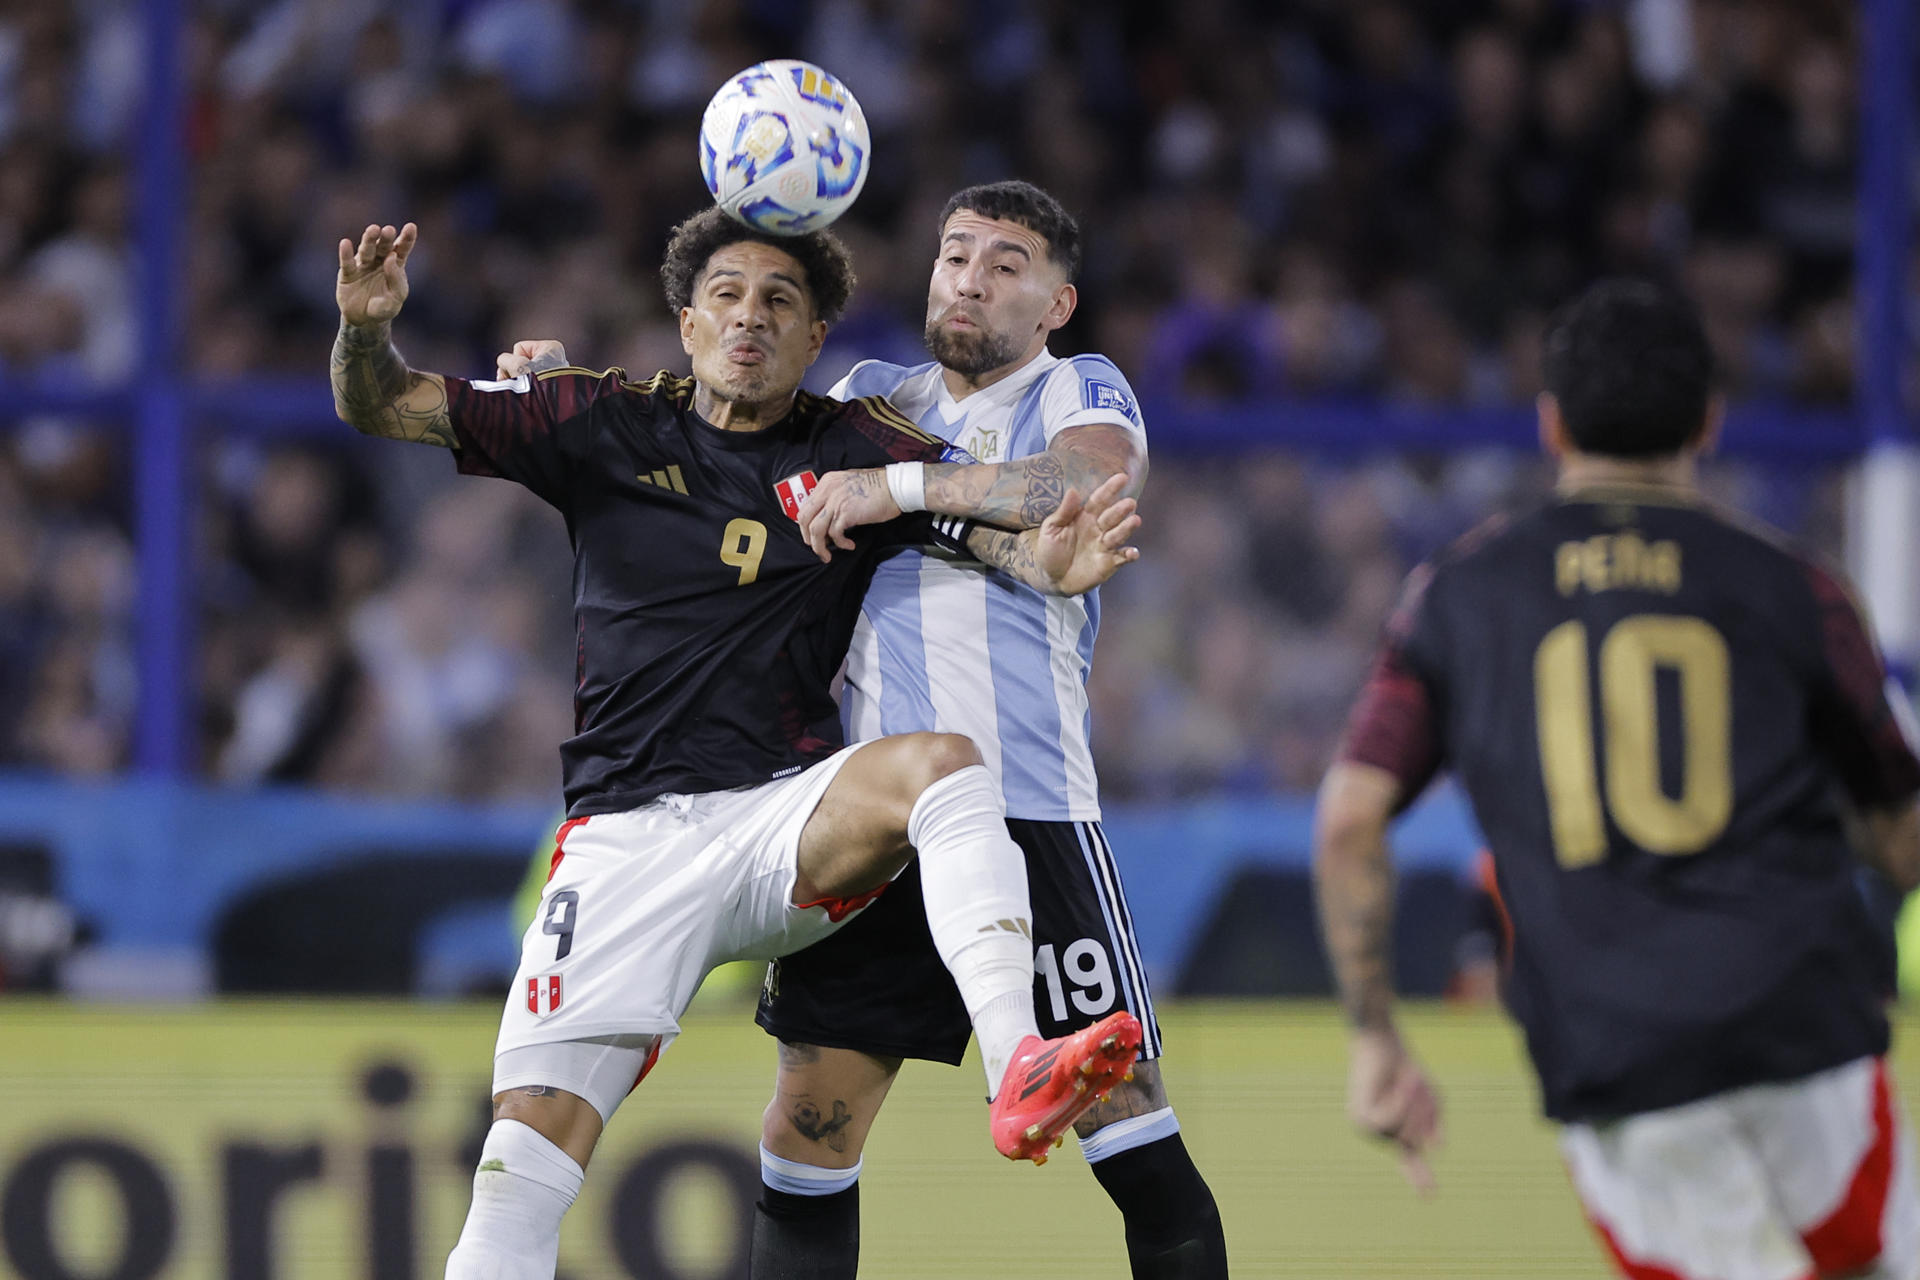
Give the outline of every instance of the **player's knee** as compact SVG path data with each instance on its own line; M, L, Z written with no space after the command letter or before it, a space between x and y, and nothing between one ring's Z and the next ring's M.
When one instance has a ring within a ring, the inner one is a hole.
M960 734L926 732L913 734L910 754L911 784L916 795L940 780L968 767L983 763L983 758L971 739Z
M584 1099L570 1092L547 1086L532 1086L505 1090L493 1097L493 1120L511 1119L526 1125L563 1150L584 1168L589 1160L603 1124L597 1111Z
M848 1112L843 1104L834 1104L831 1111L808 1109L805 1105L792 1110L784 1109L777 1098L763 1114L761 1144L766 1152L780 1159L816 1168L844 1170L858 1165L863 1155L864 1141L872 1117L857 1117Z
M786 1127L786 1120L777 1093L769 1102L763 1111L761 1137L762 1145L776 1154L781 1154L780 1147L782 1130Z

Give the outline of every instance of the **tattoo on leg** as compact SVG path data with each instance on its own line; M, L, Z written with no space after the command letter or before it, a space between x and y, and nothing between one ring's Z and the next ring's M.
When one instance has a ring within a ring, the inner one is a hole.
M788 1118L798 1133L812 1141L823 1142L836 1152L844 1152L847 1147L846 1129L852 1123L853 1117L843 1100L833 1100L831 1115L826 1117L814 1103L802 1101L796 1104Z
M1118 1121L1152 1113L1170 1105L1156 1065L1148 1062L1135 1063L1135 1079L1115 1086L1107 1098L1087 1111L1075 1125L1076 1134L1084 1138L1105 1127Z

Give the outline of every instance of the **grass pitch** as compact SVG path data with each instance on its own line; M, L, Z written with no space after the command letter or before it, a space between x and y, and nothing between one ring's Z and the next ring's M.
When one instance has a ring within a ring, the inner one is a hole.
M37 1194L27 1185L48 1151L79 1138L121 1145L158 1174L173 1230L155 1280L215 1280L230 1274L235 1237L251 1229L279 1280L368 1276L375 1213L403 1215L418 1277L437 1276L463 1218L485 1105L496 1011L482 1004L229 1002L193 1009L110 1009L11 999L0 1015L0 1194L42 1212L8 1222L14 1236L29 1227L73 1275L110 1275L130 1246L123 1195L102 1168L75 1162ZM1414 1009L1404 1028L1443 1088L1448 1143L1433 1162L1440 1190L1423 1202L1404 1184L1390 1151L1357 1138L1343 1119L1344 1030L1329 1005L1252 1002L1163 1006L1167 1079L1189 1145L1220 1202L1236 1276L1413 1280L1453 1277L1601 1280L1611 1274L1579 1213L1511 1024L1492 1010ZM563 1235L562 1274L568 1280L715 1280L737 1274L756 1173L753 1153L773 1074L773 1050L744 1007L720 1000L690 1014L683 1036L610 1127ZM871 1280L1125 1276L1120 1221L1070 1142L1043 1168L1010 1165L993 1153L986 1134L982 1074L972 1058L958 1070L909 1063L869 1144L863 1188L863 1276ZM317 1150L315 1171L287 1183L249 1228L236 1222L235 1170ZM374 1147L407 1151L410 1204L375 1194ZM22 1277L11 1236L0 1251L0 1279ZM670 1177L657 1176L669 1153L706 1153ZM1920 1068L1897 1066L1911 1116ZM1909 1044L1920 1027L1907 1018L1896 1043ZM370 1071L385 1066L386 1088L369 1088ZM394 1093L395 1067L409 1087Z

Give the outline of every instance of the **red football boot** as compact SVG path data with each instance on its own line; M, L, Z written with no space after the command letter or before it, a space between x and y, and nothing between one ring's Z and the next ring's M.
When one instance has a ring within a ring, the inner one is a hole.
M996 1148L1011 1160L1031 1159L1037 1165L1045 1163L1050 1148L1059 1144L1075 1121L1125 1079L1130 1079L1142 1038L1142 1028L1135 1017L1124 1010L1074 1034L1049 1041L1032 1035L1022 1040L1008 1066L999 1089L990 1105L990 1124Z

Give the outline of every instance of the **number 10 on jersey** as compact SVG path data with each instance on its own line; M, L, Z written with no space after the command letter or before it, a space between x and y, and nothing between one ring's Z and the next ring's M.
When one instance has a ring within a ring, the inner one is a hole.
M1729 648L1719 632L1700 618L1645 614L1625 617L1609 629L1600 643L1595 681L1601 704L1599 745L1604 759L1604 775L1595 755L1594 719L1589 690L1589 644L1586 624L1574 620L1555 627L1540 643L1534 657L1537 738L1555 853L1562 867L1577 868L1600 862L1608 849L1607 816L1627 839L1651 853L1676 856L1697 853L1717 839L1731 819L1734 789L1731 744L1731 681ZM1662 785L1657 688L1661 671L1669 671L1677 682L1683 766L1677 796L1668 795Z

